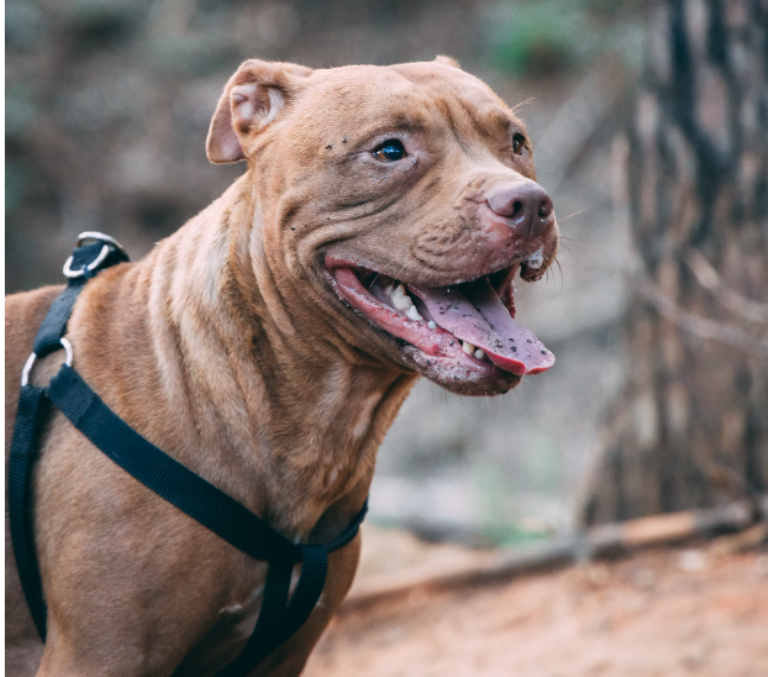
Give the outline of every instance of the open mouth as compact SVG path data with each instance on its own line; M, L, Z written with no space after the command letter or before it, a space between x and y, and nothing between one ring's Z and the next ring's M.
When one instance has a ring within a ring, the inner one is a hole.
M415 362L419 365L437 363L471 372L493 372L497 369L518 376L539 373L551 368L556 358L533 333L515 321L514 278L520 268L520 264L474 280L444 287L422 287L388 277L376 271L327 256L326 263L336 293L376 326L398 339L401 345L407 344L417 349Z

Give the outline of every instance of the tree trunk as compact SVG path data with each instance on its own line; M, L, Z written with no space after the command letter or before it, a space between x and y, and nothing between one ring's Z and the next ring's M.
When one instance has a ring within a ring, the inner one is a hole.
M629 369L625 388L609 415L602 447L580 510L583 522L591 524L716 504L735 495L748 496L768 490L768 2L764 0L666 0L656 7L650 35L648 65L628 135L626 169L630 222L635 262L630 278L632 297L624 324Z

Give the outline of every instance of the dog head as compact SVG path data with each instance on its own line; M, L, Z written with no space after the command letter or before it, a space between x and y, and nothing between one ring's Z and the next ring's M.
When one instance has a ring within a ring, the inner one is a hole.
M450 390L463 394L496 394L513 388L524 374L543 372L554 364L554 355L514 319L514 277L537 281L556 256L558 229L551 199L536 181L531 143L523 123L489 87L443 56L434 61L385 67L361 66L314 70L291 64L246 61L228 82L213 119L207 142L208 159L216 163L247 160L252 184L261 260L253 265L267 265L278 288L292 287L290 312L305 329L323 322L339 345L387 365L422 374Z

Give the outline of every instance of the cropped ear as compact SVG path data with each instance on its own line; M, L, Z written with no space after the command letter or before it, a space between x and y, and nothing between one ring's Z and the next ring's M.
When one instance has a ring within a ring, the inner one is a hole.
M456 68L460 68L460 64L456 60L451 57L444 55L438 55L434 60L436 63Z
M257 132L264 128L278 116L298 79L307 77L312 73L312 69L294 64L248 60L242 64L226 85L212 119L206 143L207 157L213 163L232 163L246 158L242 143L251 132Z

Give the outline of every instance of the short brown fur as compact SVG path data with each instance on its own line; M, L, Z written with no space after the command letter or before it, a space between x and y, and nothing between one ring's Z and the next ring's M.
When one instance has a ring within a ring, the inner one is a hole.
M316 71L290 64L247 61L229 81L211 125L207 152L215 163L247 159L247 172L218 199L138 263L115 266L88 284L76 305L68 329L78 372L115 412L149 440L235 498L292 540L329 542L362 506L371 481L377 448L419 373L402 358L391 340L343 304L332 291L319 254L330 250L396 276L433 286L500 268L499 245L509 236L495 223L475 216L485 185L504 178L536 179L531 155L505 160L508 129L525 130L520 120L482 83L442 57L436 62L385 67L360 66ZM49 637L43 651L21 592L10 545L6 541L7 674L53 676L213 675L235 657L256 621L266 564L246 557L125 474L55 413L46 428L34 481L36 542L49 612ZM253 674L296 675L352 583L360 548L360 539L330 556L328 584L308 623ZM38 327L60 287L46 288L9 297L6 303L6 441L11 438L20 373ZM366 163L371 137L400 133L416 146L420 162L401 176ZM35 367L35 381L46 382L61 360L54 354ZM476 387L477 394L503 392L520 380L511 377Z

